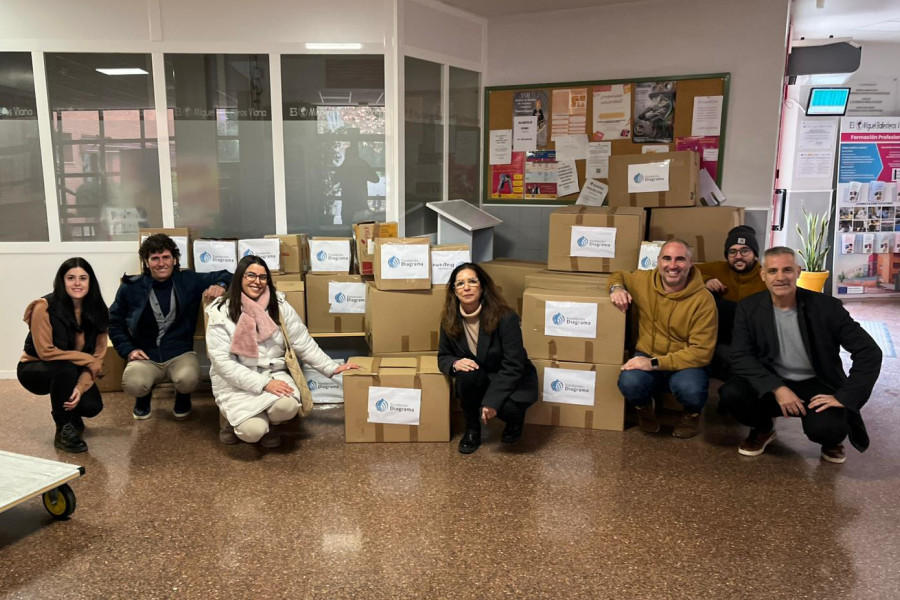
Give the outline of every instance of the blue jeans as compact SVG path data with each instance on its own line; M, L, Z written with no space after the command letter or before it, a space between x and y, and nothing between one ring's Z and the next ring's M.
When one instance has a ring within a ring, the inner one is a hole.
M650 403L654 394L671 391L677 400L688 413L700 413L708 398L709 366L701 368L689 368L678 371L653 371L631 370L621 372L618 379L618 386L627 403L633 406L644 406ZM648 356L639 352L635 356Z

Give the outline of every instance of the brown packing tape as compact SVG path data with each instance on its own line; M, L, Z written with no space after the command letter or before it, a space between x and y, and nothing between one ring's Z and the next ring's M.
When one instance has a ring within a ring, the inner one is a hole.
M553 360L557 360L557 343L553 340L548 341L548 356ZM589 361L584 361L587 362Z
M384 424L376 423L375 426L375 442L384 442Z
M572 256L570 256L570 260L571 270L575 272L579 272L578 265L578 257Z
M583 211L579 210L575 217L575 226L581 226L583 223Z
M551 426L559 426L560 421L560 417L561 407L557 406L551 407Z
M705 239L703 235L697 235L696 238L696 249L697 255L694 260L706 260L705 243Z
M631 207L637 207L637 195L634 193L630 193L628 196L628 200L629 204L627 204Z
M517 298L517 303L518 313L521 315L523 311L523 299L521 298Z
M439 344L439 331L431 331L430 334L430 339L431 347L434 348L438 348Z
M409 426L409 441L414 443L418 441L418 426Z
M585 341L585 348L584 363L594 363L593 357L594 355L594 343L591 341Z
M585 414L584 424L586 429L593 429L593 416L594 410L587 410Z
M337 316L333 317L334 322L334 326L333 328L335 333L340 333L342 332L342 328L341 317Z
M610 270L610 259L608 258L602 258L601 261L601 271L605 272L609 272Z
M410 347L409 335L402 335L401 338L401 351L404 352L408 352Z

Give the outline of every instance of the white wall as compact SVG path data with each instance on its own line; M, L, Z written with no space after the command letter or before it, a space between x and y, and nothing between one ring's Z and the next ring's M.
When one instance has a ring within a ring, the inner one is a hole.
M732 76L727 117L723 188L731 205L768 208L771 202L785 56L789 0L667 0L623 4L615 6L524 15L507 15L489 20L487 86L730 72Z
M876 82L894 91L892 115L900 115L900 59L900 43L878 42L860 42L862 46L862 52L860 68L850 79L848 84L853 88L865 83Z

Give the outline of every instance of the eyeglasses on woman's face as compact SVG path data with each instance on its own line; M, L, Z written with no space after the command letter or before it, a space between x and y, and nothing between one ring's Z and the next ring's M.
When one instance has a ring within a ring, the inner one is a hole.
M269 278L267 274L264 273L260 274L248 271L244 273L244 278L252 282L258 280L263 283L267 282Z
M470 278L466 279L461 279L454 282L454 287L457 289L462 289L467 286L472 287L476 287L480 285L479 279L475 278Z

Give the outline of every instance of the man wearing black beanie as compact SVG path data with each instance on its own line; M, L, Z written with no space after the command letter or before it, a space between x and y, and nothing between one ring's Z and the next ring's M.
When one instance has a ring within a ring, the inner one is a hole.
M724 254L726 260L699 264L697 266L707 288L715 297L719 315L719 324L717 346L712 365L712 376L724 381L731 377L730 358L731 335L737 302L756 293L766 291L766 286L760 275L759 246L754 228L742 224L730 230L725 243Z

